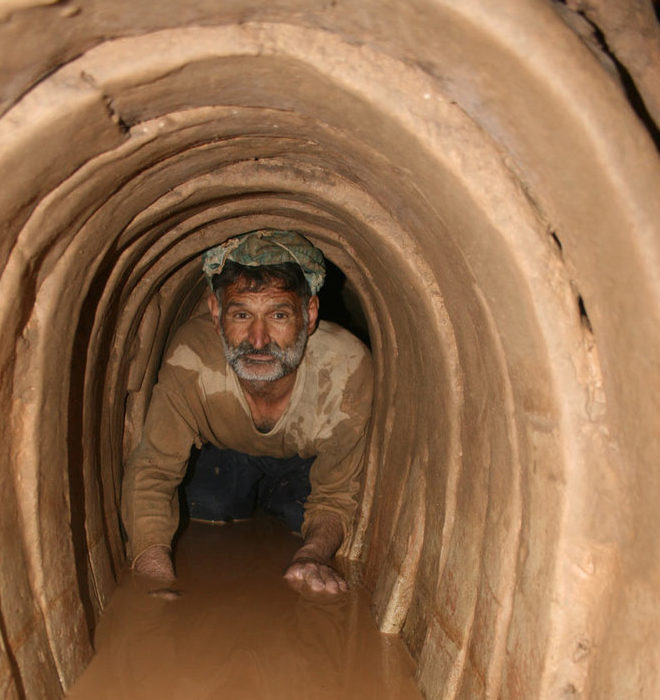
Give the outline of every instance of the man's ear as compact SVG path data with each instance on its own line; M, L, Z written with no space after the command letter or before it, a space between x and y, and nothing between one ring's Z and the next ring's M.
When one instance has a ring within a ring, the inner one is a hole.
M307 334L310 335L314 332L318 318L319 306L319 299L317 295L313 295L310 299L308 303L308 309L309 321L307 330Z
M213 292L209 292L207 296L207 301L209 309L216 331L220 332L220 322L219 318L220 310L220 304L216 296Z

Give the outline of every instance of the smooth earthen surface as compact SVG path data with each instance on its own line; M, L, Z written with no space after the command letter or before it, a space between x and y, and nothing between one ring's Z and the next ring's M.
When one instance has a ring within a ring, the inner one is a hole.
M366 317L376 368L376 396L356 535L344 550L361 569L379 627L402 637L416 663L416 681L427 698L650 697L660 696L660 560L657 556L660 480L660 170L657 153L657 26L650 2L531 0L361 0L352 3L296 0L30 2L0 2L0 267L0 398L2 402L0 488L0 696L56 699L72 686L92 657L92 634L126 564L117 511L123 460L138 438L164 345L202 293L198 260L201 250L240 232L260 227L293 228L307 234L346 275Z

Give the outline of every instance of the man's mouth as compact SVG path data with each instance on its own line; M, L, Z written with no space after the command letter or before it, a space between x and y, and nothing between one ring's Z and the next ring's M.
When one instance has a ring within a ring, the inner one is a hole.
M248 353L241 356L242 358L252 363L259 364L266 364L272 362L276 359L273 355L260 353L256 354L252 353Z
M264 348L258 349L250 347L246 347L240 354L240 359L244 360L251 364L268 364L277 360L277 354L270 348Z

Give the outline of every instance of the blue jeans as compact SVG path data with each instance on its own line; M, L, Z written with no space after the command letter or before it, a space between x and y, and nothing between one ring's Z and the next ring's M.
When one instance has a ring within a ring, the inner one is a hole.
M183 485L189 516L196 519L212 521L224 521L251 517L257 506L281 521L291 530L299 532L303 521L303 506L311 490L308 472L315 457L304 459L299 456L284 458L252 456L232 450L221 450L210 444L206 444L198 451L193 451L189 464L188 473Z

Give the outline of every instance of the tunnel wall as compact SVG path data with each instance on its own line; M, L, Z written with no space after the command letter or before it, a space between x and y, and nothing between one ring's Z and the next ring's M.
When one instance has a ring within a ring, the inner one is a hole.
M345 274L357 291L368 322L376 373L376 394L356 531L341 553L359 564L382 631L400 633L418 664L418 683L428 697L650 697L660 692L656 539L660 533L658 400L660 315L658 266L659 172L652 130L655 97L638 81L648 111L635 111L610 65L566 19L572 9L541 0L372 2L203 2L150 4L89 2L7 2L1 6L0 51L6 70L0 97L1 227L0 390L4 406L0 526L0 688L7 697L59 697L91 658L93 630L125 562L117 511L123 459L137 440L166 339L200 297L199 253L229 236L258 227L294 228L308 235ZM583 9L578 21L599 19Z

